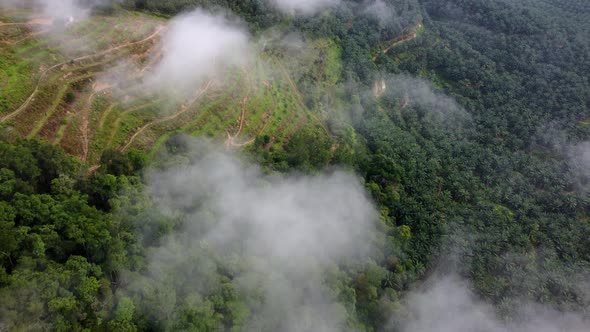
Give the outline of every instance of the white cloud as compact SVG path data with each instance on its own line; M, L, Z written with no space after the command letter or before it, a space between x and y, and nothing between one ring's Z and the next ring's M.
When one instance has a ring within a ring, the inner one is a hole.
M280 10L289 14L293 13L307 15L311 15L328 8L338 5L340 2L340 0L271 0L274 5Z
M406 299L406 312L395 318L393 324L401 326L403 332L564 332L583 332L588 331L589 321L583 319L579 314L559 312L536 304L522 304L519 310L509 322L498 318L493 306L480 300L470 291L467 283L454 276L438 278L426 282L421 289L410 293Z
M129 295L138 299L161 321L172 320L173 308L187 297L200 298L218 287L215 275L221 266L227 266L242 300L250 303L251 315L242 328L247 331L342 331L347 315L345 308L325 281L329 271L336 264L356 259L363 263L370 252L370 235L374 228L376 212L356 176L340 172L319 176L266 176L257 167L241 161L236 157L206 145L189 143L195 151L189 164L152 172L149 178L151 195L158 209L171 216L183 215L184 225L165 238L158 247L152 249L148 257L147 272L140 276L127 276L132 279L125 291ZM155 289L162 289L167 294L149 293Z
M26 6L28 9L30 5L33 10L32 15L45 17L55 19L67 20L71 19L78 20L85 19L93 8L97 6L115 2L116 0L88 0L84 1L76 0L34 0L27 2L23 0L0 0L0 6L7 8Z
M148 76L147 81L149 85L155 89L177 91L192 91L205 80L224 75L229 68L246 64L252 56L249 44L249 33L238 24L223 16L211 14L202 10L197 10L191 13L179 16L173 20L164 35L162 41L163 57L153 70Z
M574 145L566 147L568 163L574 177L573 182L581 192L586 192L590 191L590 141L586 141Z

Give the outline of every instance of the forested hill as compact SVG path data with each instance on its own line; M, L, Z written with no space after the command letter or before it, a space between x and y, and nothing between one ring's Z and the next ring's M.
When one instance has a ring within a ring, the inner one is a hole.
M58 2L36 1L0 1L0 331L373 331L430 332L587 331L590 318L590 7L584 0L319 0L315 2L288 0L143 0Z

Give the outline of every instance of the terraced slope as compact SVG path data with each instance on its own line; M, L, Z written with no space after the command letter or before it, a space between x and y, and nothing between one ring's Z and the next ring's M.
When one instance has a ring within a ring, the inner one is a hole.
M319 126L322 122L305 107L287 71L276 60L272 76L261 65L250 68L235 68L222 79L206 82L187 100L175 100L158 95L147 95L142 92L141 79L147 70L157 62L161 53L159 41L166 28L167 21L139 13L121 12L113 16L97 16L60 28L47 19L24 19L25 13L5 13L0 18L0 119L3 135L14 137L39 137L60 146L90 163L96 162L104 150L115 149L123 151L133 148L153 151L173 133L205 135L223 140L228 148L238 148L251 144L258 135L266 135L271 139L268 148L280 148L301 127L307 125ZM115 67L128 73L123 81L114 86L107 78Z

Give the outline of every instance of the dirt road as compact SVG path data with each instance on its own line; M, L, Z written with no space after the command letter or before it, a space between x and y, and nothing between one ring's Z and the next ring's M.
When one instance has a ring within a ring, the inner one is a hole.
M143 39L138 41L125 43L117 46L112 47L104 51L83 56L56 64L50 67L44 71L42 73L37 81L35 88L31 94L19 108L1 118L0 117L0 122L5 122L13 118L23 111L30 103L34 98L38 92L41 84L44 79L48 73L54 69L73 62L77 62L95 57L102 56L127 47L138 44L146 42L156 37L166 27L162 26L156 27L156 31L149 36Z
M195 97L184 106L177 112L167 117L156 120L152 122L148 123L139 129L128 141L120 150L123 152L125 151L132 145L136 138L146 130L151 127L158 124L175 119L176 118L184 113L189 110L191 105L202 96L206 93L213 83L212 79L202 88L198 91Z
M400 38L397 38L393 40L389 43L389 46L382 50L377 53L372 59L375 62L378 58L378 57L387 53L392 49L400 45L410 41L418 37L418 33L417 30L422 28L422 24L419 24L413 29L414 31L407 35Z

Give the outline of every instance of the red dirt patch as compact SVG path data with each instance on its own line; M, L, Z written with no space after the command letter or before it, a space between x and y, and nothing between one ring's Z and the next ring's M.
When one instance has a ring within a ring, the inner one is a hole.
M105 82L101 81L98 81L94 83L92 87L94 92L100 92L107 89L111 88L111 85Z
M34 18L30 19L27 23L29 25L36 25L49 26L53 25L53 20L52 18L48 18L38 17L39 18Z
M385 91L387 87L385 81L386 80L379 80L381 81L375 80L373 86L373 93L376 98L378 98L382 96Z

